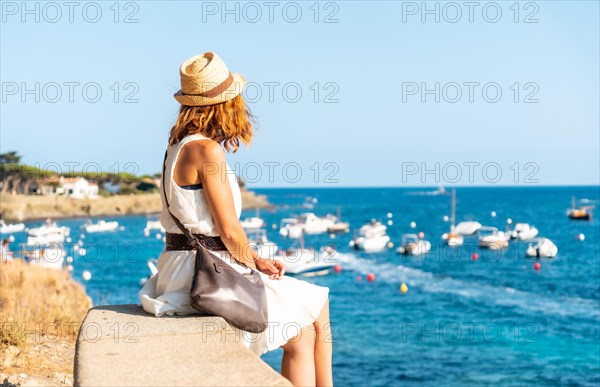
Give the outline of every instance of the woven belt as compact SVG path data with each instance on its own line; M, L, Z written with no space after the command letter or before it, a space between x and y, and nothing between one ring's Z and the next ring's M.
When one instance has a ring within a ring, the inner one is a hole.
M195 247L191 245L188 241L187 237L183 234L177 233L166 233L166 251L181 250L195 250ZM198 239L201 245L207 249L214 251L218 251L227 250L225 245L219 236L208 236L200 234L194 234Z

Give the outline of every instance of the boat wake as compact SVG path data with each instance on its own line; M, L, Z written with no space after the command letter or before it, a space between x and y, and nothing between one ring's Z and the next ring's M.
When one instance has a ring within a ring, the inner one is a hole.
M339 259L344 268L361 273L374 272L378 280L390 283L398 283L405 282L410 287L415 287L429 293L440 293L459 296L495 306L508 307L514 307L524 310L537 312L548 315L571 316L586 318L600 319L600 303L594 300L574 297L564 297L552 298L508 287L499 287L476 282L460 280L447 276L442 277L436 274L405 266L389 263L376 262L371 259L361 258L349 252L349 254L340 254Z

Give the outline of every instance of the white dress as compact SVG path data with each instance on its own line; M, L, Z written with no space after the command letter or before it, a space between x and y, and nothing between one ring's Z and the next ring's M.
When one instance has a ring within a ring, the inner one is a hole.
M245 345L257 355L276 349L298 334L300 329L313 323L320 313L328 297L329 289L287 276L276 281L261 273L266 291L269 325L265 332L257 334L239 330L234 328L235 332ZM159 317L165 315L200 313L191 307L189 297L195 261L195 251L169 251L163 250L158 259L158 272L150 278L139 292L139 298L145 311ZM202 189L192 190L181 188L174 182L172 177L176 160L183 146L191 141L208 139L204 136L199 134L185 136L178 144L168 147L166 160L165 185L171 211L191 232L212 236L218 235L215 225L209 211ZM239 219L242 207L240 190L235 175L227 164L227 177L232 189L235 208ZM161 198L163 206L160 221L168 233L182 233L167 212L161 188ZM215 254L242 273L249 269L235 262L227 251L220 251Z

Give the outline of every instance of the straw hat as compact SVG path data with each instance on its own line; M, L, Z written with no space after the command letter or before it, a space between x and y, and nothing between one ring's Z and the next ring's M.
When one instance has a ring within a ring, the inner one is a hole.
M190 106L203 106L221 103L232 99L241 93L246 83L244 77L239 74L231 73L224 62L216 53L210 52L192 57L183 62L180 68L181 84L181 89L173 96L177 101L183 105Z

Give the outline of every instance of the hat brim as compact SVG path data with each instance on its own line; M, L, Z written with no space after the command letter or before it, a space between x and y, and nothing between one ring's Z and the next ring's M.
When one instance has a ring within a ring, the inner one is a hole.
M180 90L174 94L174 98L181 104L187 106L207 106L222 103L233 99L239 95L243 90L246 84L245 78L240 74L232 73L233 81L231 85L222 93L215 97L205 97L197 95L189 95L185 94Z

